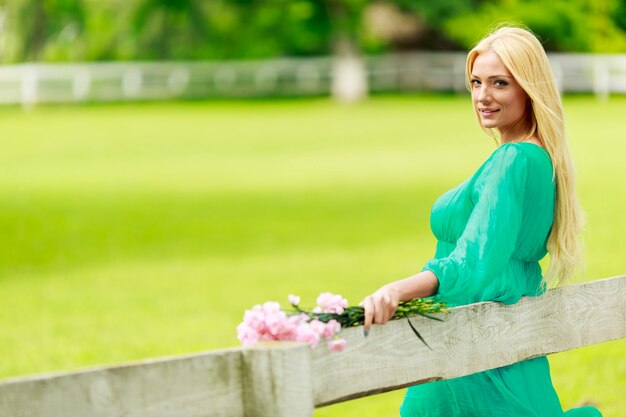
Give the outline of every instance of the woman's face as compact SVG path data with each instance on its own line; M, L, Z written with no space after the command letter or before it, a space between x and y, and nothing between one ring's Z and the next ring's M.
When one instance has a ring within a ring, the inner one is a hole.
M497 55L493 51L477 55L472 68L471 81L472 98L483 128L498 128L503 142L518 139L524 134L524 116L528 98L526 93L516 81Z

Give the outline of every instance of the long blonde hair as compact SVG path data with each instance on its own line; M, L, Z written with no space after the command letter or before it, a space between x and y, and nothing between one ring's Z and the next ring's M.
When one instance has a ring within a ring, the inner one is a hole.
M578 239L584 223L584 214L578 202L575 187L575 172L565 133L563 111L559 91L545 51L536 36L528 30L517 27L506 26L497 29L481 40L468 54L466 65L466 81L469 89L474 61L479 54L491 51L497 55L529 97L529 108L522 123L527 133L523 140L537 136L551 157L553 168L553 182L555 179L556 197L553 223L547 241L547 248L550 255L550 265L545 277L546 283L551 287L568 281L577 265L582 265L582 244ZM495 130L483 128L489 133L498 141Z

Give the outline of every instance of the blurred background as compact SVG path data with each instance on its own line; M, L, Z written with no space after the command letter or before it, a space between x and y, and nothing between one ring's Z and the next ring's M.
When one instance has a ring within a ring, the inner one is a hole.
M623 0L577 1L556 0L547 4L537 1L486 1L448 0L439 2L406 0L386 1L342 0L273 0L261 2L248 0L4 0L0 7L0 63L11 64L0 73L1 103L73 102L170 99L179 98L307 96L332 95L343 100L356 100L371 92L400 92L425 90L463 91L464 53L496 23L506 21L524 23L540 36L547 50L556 53L552 60L562 91L592 92L605 96L611 92L626 93L626 72L623 56L571 56L575 54L612 54L626 51L626 4Z
M496 147L477 126L463 76L466 50L502 21L525 24L539 36L548 52L564 101L568 132L577 169L579 196L587 214L585 268L574 277L574 283L626 274L625 244L626 152L626 0L361 1L137 0L0 0L0 353L0 378L238 346L235 329L247 308L271 299L287 305L287 294L300 294L303 305L313 305L319 292L342 293L353 305L387 282L415 274L434 253L435 241L429 229L430 208L437 197L469 177ZM620 340L550 356L554 383L564 407L593 402L608 416L625 416L626 342ZM316 416L397 416L402 390L316 410Z

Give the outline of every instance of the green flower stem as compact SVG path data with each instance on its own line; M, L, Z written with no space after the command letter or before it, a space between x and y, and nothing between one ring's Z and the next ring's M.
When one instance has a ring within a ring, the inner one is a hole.
M407 318L412 330L421 341L430 349L430 347L409 320L409 317L419 315L434 320L443 321L441 318L432 316L431 314L442 313L450 313L446 304L433 298L417 298L400 303L391 319ZM364 308L360 306L351 306L345 309L342 314L328 313L315 313L311 311L305 311L296 305L292 305L295 310L293 314L306 314L311 320L316 319L326 323L333 319L340 323L342 328L346 328L364 325Z

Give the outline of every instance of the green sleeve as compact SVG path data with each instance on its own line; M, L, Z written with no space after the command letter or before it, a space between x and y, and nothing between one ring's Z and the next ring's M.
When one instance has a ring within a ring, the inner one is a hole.
M423 269L432 271L439 281L439 294L445 297L471 296L477 294L501 274L508 264L516 246L522 222L524 196L528 177L526 155L514 146L504 144L494 152L477 176L472 192L472 199L475 204L463 233L456 243L455 249L447 257L429 260Z

